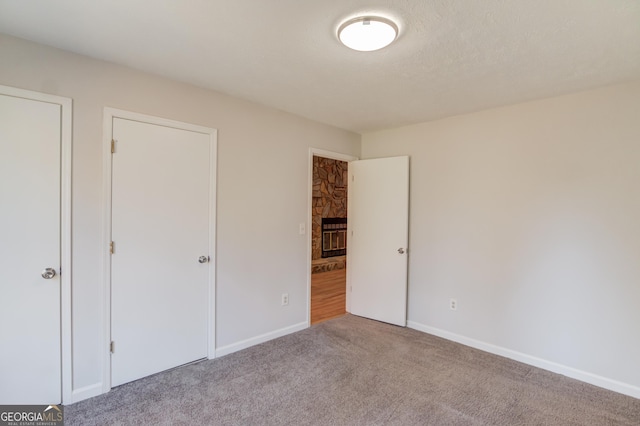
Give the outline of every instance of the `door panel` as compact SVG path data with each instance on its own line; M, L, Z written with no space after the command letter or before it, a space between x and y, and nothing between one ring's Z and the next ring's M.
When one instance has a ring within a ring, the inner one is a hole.
M198 261L199 256L209 256L209 224L210 142L209 135L136 121L113 118L113 136L116 141L116 151L113 155L112 170L112 238L114 245L111 276L112 302L112 337L115 347L112 356L112 387L207 356L208 282L209 265Z
M59 273L50 279L44 279L40 273L46 268L52 268L58 273L61 262L60 239L61 105L4 95L0 95L0 295L0 338L3 348L0 352L0 404L55 404L61 402L60 283Z
M409 197L409 157L393 157L369 160L353 161L349 163L349 173L352 179L349 183L348 208L349 219L348 262L349 285L351 289L350 306L352 314L402 326L406 326L407 283L408 203Z

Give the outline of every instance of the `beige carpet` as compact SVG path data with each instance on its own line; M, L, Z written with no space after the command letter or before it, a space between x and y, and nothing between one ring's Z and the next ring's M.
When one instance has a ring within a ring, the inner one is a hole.
M555 374L419 332L347 315L310 328L218 359L185 366L115 388L108 394L65 407L66 425L152 424L158 425L522 425L640 425L640 400L605 390Z

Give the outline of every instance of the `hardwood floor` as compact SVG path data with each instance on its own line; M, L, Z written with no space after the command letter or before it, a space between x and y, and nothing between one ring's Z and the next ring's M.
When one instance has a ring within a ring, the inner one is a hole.
M311 325L320 322L346 314L346 269L339 269L333 271L311 274Z

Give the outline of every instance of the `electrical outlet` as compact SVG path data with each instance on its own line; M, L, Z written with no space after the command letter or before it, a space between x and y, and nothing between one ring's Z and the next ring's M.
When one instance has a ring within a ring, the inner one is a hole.
M281 298L281 302L282 306L285 306L289 304L289 297L288 293L283 293Z
M457 300L452 298L450 300L449 306L451 310L457 310Z

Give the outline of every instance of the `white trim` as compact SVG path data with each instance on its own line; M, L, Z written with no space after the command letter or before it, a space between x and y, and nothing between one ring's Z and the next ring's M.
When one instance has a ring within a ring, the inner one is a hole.
M72 243L71 239L72 231L72 108L72 100L68 98L59 98L62 106L62 127L61 135L62 139L61 162L61 252L62 256L61 263L62 272L61 277L61 323L62 357L62 399L63 403L72 402L73 380L72 327Z
M429 326L424 325L413 321L408 321L407 326L413 329L481 350L490 353L501 356L562 375L606 389L636 398L640 398L640 387L618 381L581 370L570 367L540 358L516 351L488 343Z
M347 154L330 151L315 148L311 147L310 152L311 160L313 156L315 156L348 162L351 161L359 160L359 157Z
M313 157L315 156L348 162L358 160L358 157L346 154L323 150L311 147L309 150L308 183L308 193L307 206L308 210L307 217L307 270L307 326L309 326L311 321L311 273L312 251L311 247L312 243L313 221L313 210L312 206L313 198ZM350 292L346 291L346 306L348 312L350 309ZM347 288L349 285L349 279L347 270Z
M217 129L209 129L210 141L210 163L209 210L209 254L210 259L208 264L209 268L208 288L209 292L208 325L208 359L213 359L216 355L216 286L217 264L217 252L216 248L217 236Z
M110 314L111 298L110 284L111 282L111 261L108 247L111 240L111 185L112 181L111 176L112 169L111 146L111 142L113 130L113 118L116 112L105 108L103 114L103 142L102 146L103 170L103 201L101 210L102 216L103 229L100 249L102 253L101 272L100 276L103 278L102 289L102 299L101 303L102 315L102 327L103 335L101 341L102 367L102 393L108 392L111 388L110 359L110 330L111 318Z
M60 190L60 241L61 271L60 277L61 285L60 299L61 361L61 396L63 404L72 402L73 370L72 345L72 311L71 290L72 286L71 253L71 226L72 184L71 180L72 172L72 99L65 97L0 85L0 93L11 96L60 105L61 111Z
M78 389L74 389L72 393L72 402L74 403L97 396L103 393L103 386L101 382L95 384L83 387Z
M308 326L307 322L302 322L297 324L280 329L247 339L228 345L221 347L216 350L216 357L219 357L233 353L267 341L306 329Z
M114 118L119 118L168 127L212 135L212 139L216 142L217 134L217 129L202 126L170 119L154 116L128 111L109 107L105 107L104 110L105 115Z
M103 116L103 195L102 216L103 227L101 248L103 253L101 271L101 275L103 279L102 312L103 327L102 350L103 357L102 364L102 383L94 386L100 386L102 394L108 392L111 388L111 365L110 361L111 321L111 257L108 249L111 238L112 184L112 166L111 143L113 136L113 118L119 118L195 132L206 134L210 136L210 163L209 246L210 254L208 292L209 296L207 342L208 359L215 358L215 312L216 262L217 258L216 252L217 172L217 129L181 122L164 118L117 109L105 106Z

